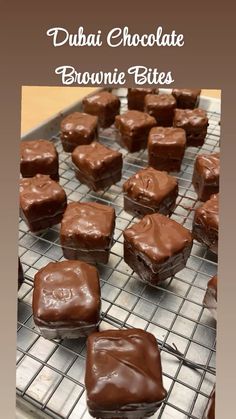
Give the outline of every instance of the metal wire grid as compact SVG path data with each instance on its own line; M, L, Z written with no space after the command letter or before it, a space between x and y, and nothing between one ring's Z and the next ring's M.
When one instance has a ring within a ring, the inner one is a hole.
M102 304L101 329L116 328L140 327L154 334L159 342L162 358L164 384L168 392L167 400L153 418L171 419L201 418L216 379L210 367L215 367L215 345L216 337L215 322L202 304L207 282L217 272L217 258L202 245L195 241L186 268L157 287L151 287L141 282L123 260L123 242L122 231L137 220L123 210L122 183L139 169L147 165L147 151L130 154L115 142L115 131L112 127L100 133L100 140L103 144L122 151L124 158L122 181L105 191L96 193L79 183L75 178L70 156L62 150L59 135L52 138L58 148L60 163L60 182L67 194L69 201L95 201L111 205L115 208L117 216L114 241L108 265L98 265L101 281ZM43 338L34 324L31 307L34 274L49 262L64 260L59 240L59 225L37 235L30 233L24 221L20 219L19 228L19 252L25 274L25 281L19 293L19 299L17 345L17 393L53 418L73 419L91 418L87 411L84 383L84 371L86 351L86 343L84 339L76 340L50 341ZM219 137L220 133L219 114L209 112L209 127L206 141L202 149L188 148L183 161L182 170L177 176L179 183L179 191L178 204L172 218L191 229L194 208L198 205L195 193L191 184L193 163L198 153L219 151ZM191 369L184 365L184 358L204 365L202 370L198 371ZM174 344L183 355L179 360L169 353L165 346ZM126 99L122 98L122 111L126 110Z

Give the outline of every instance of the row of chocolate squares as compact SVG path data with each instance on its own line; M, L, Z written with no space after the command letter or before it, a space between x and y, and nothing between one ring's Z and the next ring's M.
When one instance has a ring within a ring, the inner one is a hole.
M154 414L165 400L167 393L163 385L160 353L155 337L151 334L140 329L98 331L101 305L99 276L97 269L93 266L81 261L63 261L61 262L51 262L37 272L34 279L33 302L33 312L34 322L39 328L43 336L48 339L57 339L87 337L87 348L85 382L89 412L93 417L106 418L122 417L127 419L132 417L143 418ZM212 418L208 414L210 407L206 411L206 418ZM22 280L22 269L20 273Z

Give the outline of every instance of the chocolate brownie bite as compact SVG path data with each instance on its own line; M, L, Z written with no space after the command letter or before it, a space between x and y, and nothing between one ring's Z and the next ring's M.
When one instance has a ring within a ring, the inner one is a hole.
M79 145L85 144L89 144L93 141L97 139L98 133L98 118L95 116L80 112L74 112L62 120L61 125L61 140L64 152L71 152Z
M166 215L170 215L173 211L175 207L178 194L178 184L176 179L165 172L156 170L150 167L142 169L128 179L123 185L124 197L124 210L138 217L157 212Z
M109 127L113 124L115 120L115 116L119 114L120 106L120 99L115 95L111 93L106 91L101 92L96 94L92 96L89 96L83 99L83 109L86 113L97 116L99 125L103 128Z
M153 127L149 133L148 142L148 151L149 165L156 169L160 170L164 170L168 172L178 172L181 170L181 166L185 151L186 147L186 136L185 132L182 128L164 127Z
M195 210L194 218L193 223L193 235L194 239L195 239L201 243L205 244L211 251L217 254L218 252L218 240L219 218L219 194L211 195L211 198L202 205Z
M41 174L48 175L54 180L59 180L58 167L59 167L58 160L58 154L55 146L52 142L42 139L38 139L40 140L21 141L20 146L20 171L23 178L33 177L37 174Z
M207 285L207 289L204 298L203 303L205 307L209 310L214 318L217 319L217 286L218 278L216 274L215 276L211 278Z
M123 163L122 154L119 152L111 149L97 142L94 142L89 145L79 146L72 152L72 160L74 164L76 178L82 183L86 184L90 188L96 191L104 189L120 181L122 174L122 167Z
M69 203L63 217L61 225L60 238L64 256L67 259L79 259L93 263L107 263L109 258L110 249L113 242L113 236L115 225L115 210L110 206L92 202L72 202L74 203Z
M139 151L146 148L147 144L148 136L150 129L156 126L156 122L155 118L151 116L146 113L135 110L130 110L116 117L115 124L118 131L117 140L121 142L122 146L126 147L131 153Z
M154 94L154 93L158 94L159 90L158 88L154 89L150 88L128 88L127 101L128 108L129 110L133 110L144 111L144 104L145 96L148 94Z
M21 287L24 281L24 275L22 266L19 256L18 259L18 292Z
M173 126L177 128L182 128L186 131L187 146L191 146L196 147L204 145L205 138L207 134L208 120L207 114L205 110L198 108L192 110L190 109L176 109L174 115Z
M159 126L165 127L172 126L173 123L174 111L176 107L176 101L175 99L172 95L168 94L151 95L153 94L149 95L146 95L145 98L145 108L144 108L147 113L152 116L155 117L158 127Z
M198 196L198 199L202 201L207 201L211 195L219 192L219 186L220 164L220 153L212 153L210 154L202 154L197 156L195 161L192 182L195 190Z
M34 279L33 302L33 313L34 321L45 338L52 339L77 338L87 336L91 333L97 330L100 317L100 286L98 273L96 268L82 261L64 261L60 262L51 262L37 272Z
M184 268L191 251L192 245L192 236L190 231L175 221L161 214L147 215L140 221L124 231L124 261L139 275L140 279L153 285L155 285L164 280L171 277Z
M206 408L206 410L204 414L203 419L215 419L215 389L212 393Z
M39 174L31 178L24 178L20 180L20 210L22 218L23 218L32 232L38 232L54 225L60 223L67 204L67 198L64 190L57 182L52 180L49 176Z
M171 94L175 97L177 104L177 108L184 109L193 109L198 106L199 101L199 97L201 93L201 89L173 89Z
M86 364L85 385L87 392L87 401L89 413L92 417L104 419L123 418L145 418L153 415L159 408L167 396L167 393L163 386L161 361L159 349L154 335L140 329L131 329L129 330L109 330L102 332L92 334L87 341L87 355Z

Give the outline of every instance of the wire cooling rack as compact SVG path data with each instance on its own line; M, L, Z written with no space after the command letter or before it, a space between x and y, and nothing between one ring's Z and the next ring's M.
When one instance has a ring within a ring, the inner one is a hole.
M102 304L101 329L139 327L154 334L158 341L161 352L164 384L168 392L167 400L152 418L171 419L201 419L215 382L215 359L216 323L202 304L208 280L217 272L217 258L202 245L195 241L187 266L173 277L167 280L159 286L153 287L143 284L123 260L123 242L122 231L136 220L123 210L122 183L141 168L147 166L147 151L130 154L115 141L115 131L112 127L101 132L99 138L102 143L122 152L124 159L122 180L117 184L102 192L96 193L76 180L71 162L70 154L63 152L58 134L51 138L58 150L60 163L60 182L67 194L68 201L94 201L114 206L117 215L114 241L108 265L98 265L101 281ZM24 221L20 219L19 226L19 252L25 274L25 281L19 292L17 346L17 394L53 418L74 419L91 418L87 411L84 377L86 350L86 341L82 339L73 340L51 341L44 339L34 324L31 306L34 274L49 262L64 260L59 240L59 226L55 226L38 235L30 233ZM209 121L208 134L204 146L200 148L187 148L180 173L176 174L179 184L178 204L171 218L191 229L194 210L198 203L191 183L194 159L198 153L219 151L220 122L220 113L208 112ZM121 96L122 112L126 109L126 98ZM171 348L177 348L178 359L171 352ZM200 369L189 368L200 364Z

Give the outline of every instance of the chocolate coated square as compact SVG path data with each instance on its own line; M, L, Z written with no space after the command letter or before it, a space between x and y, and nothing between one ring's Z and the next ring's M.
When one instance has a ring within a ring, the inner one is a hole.
M197 156L195 161L192 182L196 192L199 200L203 201L207 201L211 195L219 192L219 185L220 163L220 153L212 153L210 154L202 154Z
M45 338L52 339L77 338L82 336L86 336L97 330L100 314L100 286L98 273L96 268L84 262L78 261L63 261L61 262L51 262L37 272L34 279L33 304L33 310L34 322L40 329L42 334Z
M54 225L60 223L67 204L67 198L64 190L57 182L52 180L48 175L39 175L39 174L31 178L24 178L20 180L20 206L21 216L23 217L29 228L33 232L38 232Z
M192 245L192 237L191 232L175 221L161 214L147 215L140 221L124 231L124 261L139 275L140 279L154 285L174 275L185 267L186 263L191 251Z
M177 108L184 109L193 109L197 106L199 101L199 97L201 93L201 89L173 89L171 94L175 97L177 104Z
M177 128L182 128L186 131L187 146L191 146L195 147L202 146L204 143L207 132L208 123L208 119L206 111L200 108L192 109L176 109L174 115L173 126Z
M61 224L60 238L63 251L64 257L68 259L80 259L88 262L97 263L107 263L108 261L110 249L113 241L113 236L115 225L115 210L110 206L92 202L72 202L74 203L69 203L63 217Z
M173 123L174 111L176 107L176 102L175 98L171 95L167 94L152 95L147 95L145 98L145 110L147 113L155 118L158 126L169 127L167 126L172 126Z
M95 116L80 112L74 112L62 120L61 125L61 139L63 150L67 152L71 152L79 145L85 144L89 144L97 138L98 132L98 118Z
M211 312L213 317L216 319L217 319L217 286L218 278L216 274L215 276L211 278L207 285L207 288L203 303L207 309Z
M186 145L186 136L185 132L182 128L164 127L155 127L150 130L148 141L148 147L149 165L156 169L161 170L177 172L180 171L181 167L182 160L184 156Z
M202 205L195 210L194 218L193 223L193 237L198 241L206 245L213 252L217 254L218 252L218 240L219 218L219 194L211 195L211 198Z
M119 132L118 139L121 143L124 146L131 152L136 152L147 147L148 136L150 129L156 125L156 119L146 113L134 110L130 110L116 117L115 125Z
M121 153L111 149L97 142L93 142L92 144L77 147L72 154L72 160L74 164L76 177L82 183L86 184L90 188L96 191L99 190L104 189L120 181L122 174L122 168L123 162Z
M141 217L147 214L151 214L157 212L165 215L169 215L173 212L178 194L178 184L176 179L165 172L156 170L150 167L140 170L126 181L123 186L124 196L124 210L135 216Z
M148 93L149 94L155 93L158 94L159 90L158 88L154 89L150 88L128 88L127 101L129 111L130 110L135 110L144 111L144 103L145 97Z
M151 334L140 329L132 329L128 330L109 330L102 332L92 334L87 341L87 353L85 383L87 394L87 401L89 412L92 417L104 419L120 418L133 419L140 419L153 415L158 409L166 397L167 393L163 386L160 354L155 337Z
M58 154L55 145L50 141L39 139L40 140L25 141L21 141L20 146L20 170L22 177L26 178L35 176L37 174L41 174L48 175L54 180L59 180L58 169Z
M114 123L116 114L119 114L120 106L120 99L115 95L107 91L103 91L95 95L84 98L83 103L83 108L84 112L92 115L96 115L98 118L98 122L101 127L104 128L108 127Z

